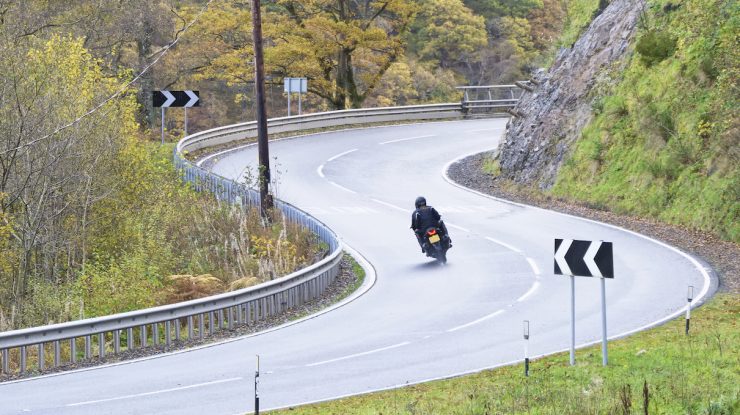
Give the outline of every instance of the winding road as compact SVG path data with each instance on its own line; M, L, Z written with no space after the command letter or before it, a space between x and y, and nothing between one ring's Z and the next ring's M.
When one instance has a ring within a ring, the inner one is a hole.
M531 321L530 353L535 356L568 349L570 331L568 277L553 276L553 238L564 238L613 241L616 279L606 281L609 337L615 337L656 324L685 309L687 285L694 285L702 299L717 286L705 265L666 245L622 229L553 212L497 200L456 186L445 177L446 165L460 157L496 147L506 126L503 118L429 123L331 132L273 142L270 149L274 172L278 172L277 196L305 210L328 225L371 266L364 294L332 311L280 329L219 344L126 363L0 384L0 414L237 414L252 410L255 354L261 355L261 409L284 407L362 393L466 373L523 360L522 320ZM446 267L424 258L409 228L413 200L421 194L442 213L454 242ZM577 344L598 343L601 333L599 280L579 277L576 281ZM215 156L211 169L225 177L240 178L257 161L256 147L248 147Z

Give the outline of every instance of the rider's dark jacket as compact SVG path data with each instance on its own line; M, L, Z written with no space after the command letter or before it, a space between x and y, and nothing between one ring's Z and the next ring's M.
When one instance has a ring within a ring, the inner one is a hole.
M432 206L423 206L416 209L412 214L411 228L418 234L422 233L432 227L438 227L441 216Z

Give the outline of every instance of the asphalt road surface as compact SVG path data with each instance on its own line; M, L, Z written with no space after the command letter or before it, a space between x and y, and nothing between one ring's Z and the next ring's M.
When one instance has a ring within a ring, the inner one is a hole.
M531 321L530 355L535 356L568 349L570 342L570 278L553 275L553 238L613 241L615 279L606 281L609 337L618 336L654 324L685 309L687 285L697 286L697 297L705 297L715 283L703 265L669 247L621 229L544 210L503 202L457 187L444 178L445 166L455 158L496 147L502 135L506 120L492 119L407 125L325 133L271 143L270 155L279 197L311 213L332 228L352 248L373 265L367 284L375 283L365 294L338 309L289 327L217 345L126 363L0 385L0 414L234 414L252 411L255 355L261 355L260 397L262 410L351 395L475 371L523 359L522 320ZM414 198L421 194L440 211L447 224L455 246L448 252L448 264L443 267L423 256L409 227ZM578 345L600 341L601 334L600 280L594 278L576 278L576 333ZM227 177L241 178L256 165L256 147L250 147L216 156L213 170Z

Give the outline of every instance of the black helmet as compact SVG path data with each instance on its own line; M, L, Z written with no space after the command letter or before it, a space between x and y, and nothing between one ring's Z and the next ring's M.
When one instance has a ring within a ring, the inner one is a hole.
M426 199L422 196L420 196L416 198L415 202L415 206L417 209L421 207L422 206L426 206Z

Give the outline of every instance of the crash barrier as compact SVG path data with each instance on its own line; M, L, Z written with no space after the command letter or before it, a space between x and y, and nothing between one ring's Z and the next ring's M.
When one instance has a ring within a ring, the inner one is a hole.
M339 272L342 250L338 237L325 225L294 206L279 200L274 203L286 220L309 230L327 247L327 256L317 263L286 276L252 287L199 299L113 315L0 333L0 375L24 374L31 369L42 370L49 366L54 367L95 358L103 358L108 354L118 354L123 351L155 346L169 349L176 341L201 339L219 330L251 323L272 316L316 298L332 283ZM259 194L244 185L205 171L184 158L176 151L174 155L175 165L184 179L200 191L209 191L221 200L246 206L258 206ZM11 368L11 359L15 362Z
M287 220L309 229L328 247L329 254L319 262L286 276L252 287L200 299L113 315L0 333L0 375L23 374L34 368L38 370L119 353L123 351L155 346L169 349L173 343L185 339L200 339L219 330L257 321L302 304L320 295L338 275L342 252L341 244L335 234L325 225L294 206L279 200L274 203ZM259 194L240 183L224 178L195 165L185 157L190 152L225 145L257 136L256 121L216 128L191 135L179 141L174 151L174 163L184 179L198 191L209 191L221 200L245 206L259 206ZM346 110L270 119L268 125L270 133L277 134L352 125L400 121L462 118L465 114L464 104L458 103L398 107ZM11 360L15 362L16 367L11 367Z
M528 89L529 81L520 81L515 84L509 85L464 86L455 88L464 92L461 104L463 112L468 115L496 113L505 113L515 107L524 91Z
M459 118L463 116L461 104L457 103L438 104L411 106L344 110L301 115L297 116L268 119L268 130L270 134L278 134L335 127L340 126L401 121L420 120L449 119ZM176 151L181 154L186 154L209 147L220 146L257 137L257 126L256 121L215 128L191 135L179 142Z

